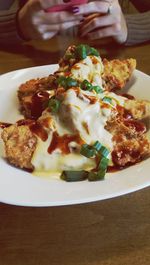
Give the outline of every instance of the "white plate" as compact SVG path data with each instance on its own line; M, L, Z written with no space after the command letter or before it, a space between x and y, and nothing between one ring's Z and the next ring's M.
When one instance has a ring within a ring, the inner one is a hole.
M0 142L0 201L3 202L16 205L31 206L49 206L66 205L89 202L111 198L141 189L150 185L150 158L138 164L123 170L119 172L106 174L106 177L104 181L94 182L90 182L86 181L73 183L68 183L61 180L49 179L40 177L36 177L29 173L25 172L10 165L3 159L3 149L2 142ZM0 76L0 121L13 122L21 118L21 116L18 111L18 104L16 90L17 92L18 85L30 79L45 76L53 72L57 69L57 65L52 65L50 66L46 66L30 68L16 71ZM136 98L146 99L150 99L150 77L143 73L136 70L131 80L126 88L132 94L136 96Z

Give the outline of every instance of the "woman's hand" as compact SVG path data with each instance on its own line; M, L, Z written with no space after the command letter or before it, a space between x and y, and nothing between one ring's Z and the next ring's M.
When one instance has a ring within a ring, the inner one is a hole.
M80 21L83 17L81 14L75 16L70 12L65 12L67 11L48 13L50 12L45 12L45 10L55 5L62 4L64 3L63 0L29 0L22 8L19 12L17 17L18 25L21 34L23 38L28 40L33 39L45 39L43 40L49 39L58 34L59 32L74 26L79 25Z
M82 23L79 27L79 33L80 37L85 37L91 40L97 40L103 38L109 37L113 37L114 38L116 42L120 43L120 44L125 42L127 38L127 28L126 24L125 19L120 6L118 0L98 0L100 1L96 1L76 7L76 9L74 6L74 11L75 15L84 15L84 19Z

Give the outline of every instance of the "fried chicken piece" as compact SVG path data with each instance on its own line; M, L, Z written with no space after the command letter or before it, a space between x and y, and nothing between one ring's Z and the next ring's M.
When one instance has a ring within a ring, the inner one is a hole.
M20 85L18 92L18 96L20 100L21 100L23 96L27 96L31 95L38 90L38 91L49 90L54 89L54 82L56 79L56 77L52 74L47 77L40 78L34 79L32 79Z
M106 59L103 60L104 68L104 72L102 76L102 77L104 84L104 88L109 91L116 91L114 90L122 89L130 78L133 72L133 71L136 67L136 60L131 58L131 59L122 60L116 59L109 61Z
M146 158L150 156L150 141L146 133L146 127L144 123L140 121L132 119L123 120L122 117L120 117L116 116L111 119L107 122L106 129L114 136L112 137L114 148L112 152L112 160L114 164L120 167L123 167L131 165L141 161Z
M114 149L112 153L112 160L114 164L120 167L123 167L131 165L141 161L144 159L148 158L150 155L150 143L147 138L145 134L143 137L139 137L128 140L125 141L117 144Z
M20 104L20 110L22 114L23 114L25 118L31 118L36 119L40 116L47 105L45 104L47 103L49 98L54 95L54 90L56 87L55 82L56 78L54 75L50 75L50 76L42 78L34 79L32 79L20 85L18 92L18 96Z
M4 129L2 133L2 138L4 142L5 146L5 151L7 160L12 164L18 167L30 170L33 170L33 166L31 163L32 156L36 147L37 141L37 139L30 130L28 126L24 125L19 126L16 124L17 125L12 125Z
M146 100L134 100L134 99L132 100L128 99L125 103L124 107L128 110L129 110L133 117L134 118L139 120L147 118L149 118L149 123L150 121L150 101Z

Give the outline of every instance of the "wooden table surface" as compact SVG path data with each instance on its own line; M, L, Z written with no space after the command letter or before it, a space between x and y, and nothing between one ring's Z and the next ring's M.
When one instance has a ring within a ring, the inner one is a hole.
M98 202L71 206L55 207L31 208L20 207L2 204L0 206L0 265L132 265L150 265L150 197L149 195L150 189L148 188L127 195ZM0 47L0 74L10 71L27 67L55 63L57 63L60 55L56 44L56 40L45 42L32 42L25 45ZM99 46L100 53L103 57L112 58L122 58L133 57L137 59L137 68L145 73L150 74L150 44L144 44L136 47L131 47Z

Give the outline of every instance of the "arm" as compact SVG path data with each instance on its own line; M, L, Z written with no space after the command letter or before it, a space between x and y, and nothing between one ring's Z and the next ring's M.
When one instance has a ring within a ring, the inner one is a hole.
M0 44L6 43L7 42L9 44L14 42L15 43L21 41L21 40L18 34L16 24L16 14L19 7L17 1L13 1L9 0L10 1L0 1Z
M150 40L150 11L148 11L148 12L136 14L127 15L125 16L127 25L128 31L127 39L125 45L132 45L148 41Z

